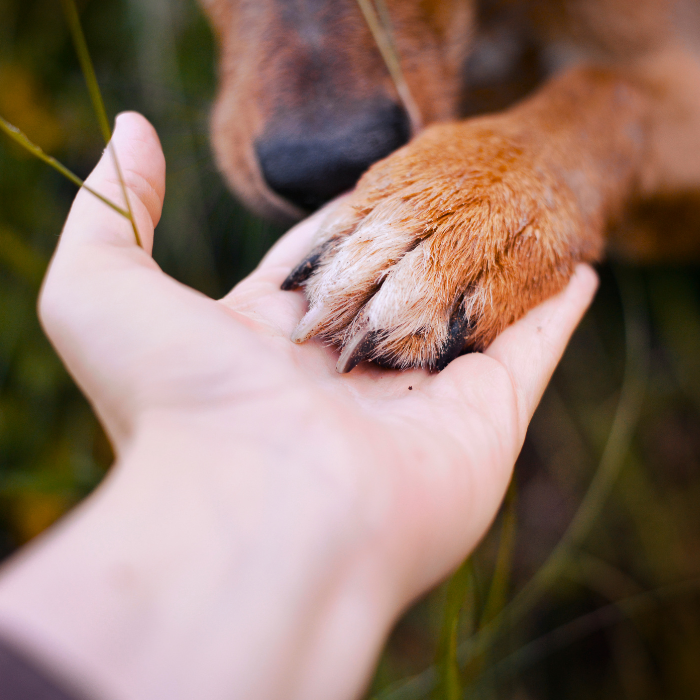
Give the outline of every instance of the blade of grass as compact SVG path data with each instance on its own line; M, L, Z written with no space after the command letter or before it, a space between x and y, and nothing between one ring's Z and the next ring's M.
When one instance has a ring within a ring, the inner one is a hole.
M620 397L611 429L599 465L588 489L571 523L545 563L497 617L480 629L478 633L460 645L457 653L461 668L490 647L497 639L506 625L512 626L524 616L562 572L569 562L574 549L583 542L610 492L625 460L640 413L647 383L649 361L648 324L642 302L643 290L638 279L617 269L617 279L622 301L625 325L626 361ZM390 688L378 696L378 700L415 700L426 697L435 685L437 678L436 667L431 667L416 676Z
M483 627L497 617L506 604L511 571L516 531L516 508L517 490L515 477L513 478L506 495L502 516L499 546L494 570L479 624Z
M384 0L357 0L358 4L367 23L396 88L398 94L409 117L414 135L420 131L423 125L420 110L411 93L402 71L397 47L393 38L390 16Z
M56 170L78 187L83 188L122 216L129 218L129 212L105 197L87 185L76 175L54 158L46 154L39 146L35 144L19 129L0 117L0 129L19 145L30 153Z
M435 700L459 700L461 693L461 680L459 667L457 661L457 647L459 624L463 609L467 607L466 614L471 613L472 623L475 611L474 598L474 581L472 560L468 558L452 576L448 581L446 595L444 615L436 659L436 664L438 671L438 681L434 694Z
M470 636L496 618L507 603L514 548L515 544L517 483L514 476L509 485L501 512L498 549L495 563L480 615L470 631ZM471 687L481 675L485 664L495 651L494 647L484 650L484 654L476 655L467 663L461 665L461 682L463 687ZM481 697L490 698L494 696L493 689L479 686ZM455 648L454 664L459 674L460 664Z
M100 89L80 21L79 15L74 0L61 0L69 29L93 106L94 111L103 137L112 157L126 206L126 215L132 226L137 245L142 246L141 238L134 218L123 175L115 150L111 142L111 131Z
M61 0L69 29L93 106L94 111L105 143L109 142L111 138L111 131L104 104L96 77L77 9L73 0Z

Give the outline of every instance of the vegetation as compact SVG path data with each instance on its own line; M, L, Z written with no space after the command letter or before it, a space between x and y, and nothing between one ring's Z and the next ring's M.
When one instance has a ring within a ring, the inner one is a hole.
M516 480L493 528L475 555L445 584L416 604L399 623L381 660L370 695L382 699L528 698L563 700L582 698L679 699L700 697L700 333L700 295L697 266L635 267L602 267L602 285L594 306L579 329L536 415L516 469ZM34 310L39 284L76 188L4 136L0 141L0 555L5 555L38 533L96 486L111 462L110 448L92 413L40 331ZM246 213L228 194L212 163L207 140L207 116L214 88L214 55L209 29L193 1L85 0L78 5L109 116L124 108L141 110L158 128L168 160L168 195L154 257L170 274L210 295L221 295L254 266L281 231ZM0 114L81 178L86 177L104 145L60 3L55 0L0 0Z

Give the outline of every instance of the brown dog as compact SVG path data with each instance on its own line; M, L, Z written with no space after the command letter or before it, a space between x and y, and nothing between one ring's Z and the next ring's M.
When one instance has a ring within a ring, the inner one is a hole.
M358 183L353 193L329 214L314 249L285 282L286 289L304 286L311 308L293 336L298 343L317 334L343 348L337 369L344 373L366 358L391 366L441 368L464 349L483 349L501 330L539 302L562 289L578 262L599 260L607 231L634 202L669 196L695 196L700 190L700 3L694 0L492 0L487 8L477 8L471 0L391 0L387 2L403 72L424 125L434 123L404 146L416 129L406 113L356 0L202 0L216 29L221 47L220 91L213 118L213 141L219 164L234 189L255 209L270 216L296 218ZM516 17L514 37L523 36L539 48L543 66L553 75L530 97L498 113L453 122L471 89L463 65L478 47L482 64L499 64L516 43L505 40L501 54L478 33L481 18L492 36L500 18ZM647 227L618 226L623 247L653 255L664 238L651 239Z

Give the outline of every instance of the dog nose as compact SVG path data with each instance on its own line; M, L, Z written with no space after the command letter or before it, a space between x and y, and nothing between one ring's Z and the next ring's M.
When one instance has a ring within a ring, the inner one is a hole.
M263 176L269 187L282 197L303 209L313 211L332 198L353 187L361 175L374 163L408 142L410 135L410 122L405 110L398 105L391 103L358 112L353 110L336 118L325 119L320 127L314 129L311 123L288 125L283 124L257 141L255 148Z

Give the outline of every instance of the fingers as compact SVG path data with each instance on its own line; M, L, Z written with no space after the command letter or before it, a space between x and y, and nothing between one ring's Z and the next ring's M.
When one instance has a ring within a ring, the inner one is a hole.
M108 270L124 264L124 255L114 255L119 251L128 254L129 264L144 265L154 267L150 254L152 248L154 227L160 218L165 188L165 162L159 140L153 127L140 115L133 113L119 115L111 144L86 182L88 186L117 205L124 207L124 194L115 166L112 148L117 155L136 224L147 255L137 247L131 223L85 189L81 189L74 202L43 286L39 308L41 318L51 326L51 317L67 305L65 297L71 290L85 299L95 294L88 287L104 282Z
M469 511L473 530L465 535L474 543L485 532L503 497L531 417L572 333L590 304L597 286L597 276L590 266L580 264L565 290L530 311L527 315L504 331L484 353L477 353L457 358L442 372L431 379L429 393L448 409L438 413L440 422L457 440L461 439L473 470L460 469L453 478L449 493L440 502L446 505L452 497L454 508L445 505L444 513L448 516L455 513L460 517ZM464 541L458 541L454 561L464 556ZM447 524L446 531L458 532L458 520ZM454 405L449 401L456 398L458 402Z
M590 266L581 264L577 268L567 287L558 295L544 302L503 332L484 353L502 364L509 373L517 395L521 426L524 430L533 414L574 330L590 305L598 285L598 277Z
M581 264L577 267L568 285L560 294L545 301L499 335L484 353L457 358L434 379L438 387L464 387L470 394L486 392L484 403L497 400L503 404L492 408L502 416L510 409L503 403L514 398L518 433L516 440L518 447L531 418L572 334L591 302L598 285L597 275L590 266ZM506 370L511 396L503 392L503 383L495 380L502 368ZM500 388L497 399L489 398L497 384ZM486 359L495 360L497 364L490 364Z
M88 186L125 210L124 194L114 161L115 153L126 186L133 215L145 250L150 253L153 241L153 231L160 218L165 191L165 160L157 134L148 121L137 113L123 113L117 119L113 138L98 164L85 182ZM128 220L112 210L83 188L77 195L62 236L62 243L101 243L131 246L136 244L132 226Z
M72 343L85 327L94 327L106 322L110 313L108 299L118 299L121 304L137 309L146 294L141 284L136 282L134 271L147 271L152 274L157 267L150 256L154 227L160 217L165 187L165 162L159 140L153 127L140 114L126 113L118 117L112 141L86 182L95 191L121 207L125 207L123 189L116 171L111 146L117 155L133 213L146 252L137 247L131 222L83 188L77 195L42 287L39 303L39 315L46 332L65 359L68 344Z
M44 329L70 371L103 417L117 411L105 409L108 379L115 373L114 357L127 356L129 352L127 339L129 326L153 327L158 289L168 282L150 256L154 227L160 217L165 187L165 161L157 135L149 123L140 115L129 113L119 116L111 144L118 157L134 216L145 250L137 247L131 223L84 188L77 195L42 287L39 303L39 313ZM124 208L124 196L109 147L87 181L91 189ZM106 418L108 430L112 435L118 432L112 419Z

